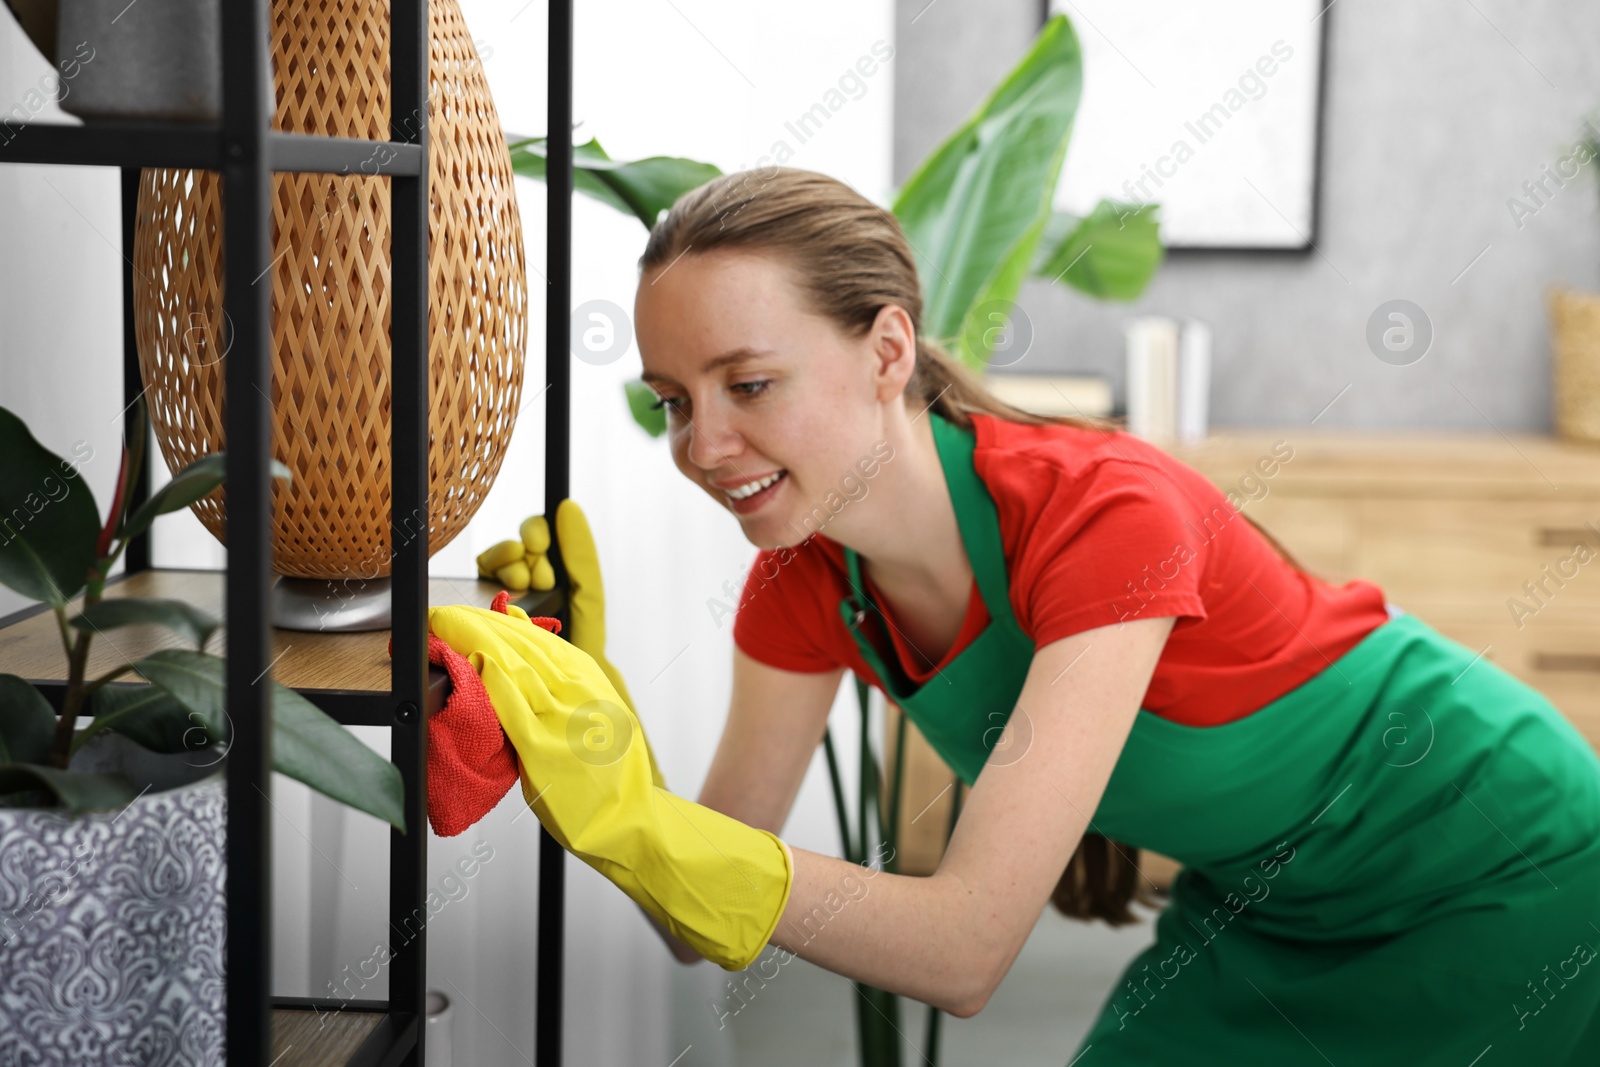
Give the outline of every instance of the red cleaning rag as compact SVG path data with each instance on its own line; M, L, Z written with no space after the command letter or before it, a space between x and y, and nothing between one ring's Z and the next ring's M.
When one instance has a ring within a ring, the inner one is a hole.
M428 662L444 668L451 679L451 690L444 707L428 719L427 769L428 777L427 815L434 832L441 837L457 836L487 815L519 779L516 751L503 730L479 675L466 657L454 651L431 632L428 636ZM531 617L529 621L557 634L562 624L553 617ZM490 609L507 615L508 592L502 590L494 599Z

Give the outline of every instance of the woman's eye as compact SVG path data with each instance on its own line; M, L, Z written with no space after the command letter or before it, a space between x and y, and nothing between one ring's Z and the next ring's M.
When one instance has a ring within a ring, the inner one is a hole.
M760 395L765 392L772 380L758 380L749 382L735 383L729 387L744 397L748 398ZM670 408L675 412L682 412L682 398L672 397L660 397L650 404L651 410L661 410L665 408Z

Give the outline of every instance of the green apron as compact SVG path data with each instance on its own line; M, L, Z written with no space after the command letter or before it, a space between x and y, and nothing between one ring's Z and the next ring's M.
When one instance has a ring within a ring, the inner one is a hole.
M1600 759L1579 732L1538 692L1409 614L1384 622L1310 680L1240 720L1209 728L1182 725L1141 709L1090 825L1097 834L1169 855L1184 865L1155 924L1154 941L1126 969L1070 1062L1095 1064L1309 1064L1479 1067L1600 1064ZM973 436L928 412L963 541L991 621L978 638L919 688L909 681L888 644L887 663L862 631L870 618L885 637L881 613L863 589L856 552L844 549L853 590L840 604L841 615L883 688L965 783L976 782L1020 693L1034 648L1013 617L995 504L972 465Z

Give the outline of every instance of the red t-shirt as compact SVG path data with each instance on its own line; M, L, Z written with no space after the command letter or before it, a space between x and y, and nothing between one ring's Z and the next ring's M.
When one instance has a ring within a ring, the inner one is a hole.
M1337 586L1291 567L1206 477L1141 438L1058 425L1033 426L975 413L975 470L995 500L1014 616L1037 648L1078 632L1140 617L1177 616L1141 705L1156 715L1190 725L1215 725L1242 718L1317 674L1389 617L1381 589L1362 579ZM759 662L790 671L813 672L846 666L880 689L883 685L860 655L837 607L849 590L842 546L820 532L794 548L760 551L746 579L732 633L737 646ZM962 651L988 623L990 617L974 580L961 633L937 666L924 670L896 626L888 627L900 663L909 678L923 683ZM891 608L863 571L868 593L892 621ZM1282 448L1264 470L1292 460L1292 449Z

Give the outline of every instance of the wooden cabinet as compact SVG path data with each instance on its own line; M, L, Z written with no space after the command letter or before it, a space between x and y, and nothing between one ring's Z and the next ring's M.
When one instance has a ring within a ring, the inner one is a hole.
M1462 434L1381 434L1284 429L1225 432L1198 446L1171 450L1220 486L1238 489L1242 475L1277 442L1285 442L1294 454L1271 478L1253 478L1255 500L1241 492L1244 512L1278 538L1309 570L1337 582L1360 577L1379 585L1390 600L1541 690L1600 750L1600 447L1567 444L1536 435Z
M1308 570L1336 582L1362 577L1380 586L1390 600L1539 689L1600 749L1600 447L1569 444L1537 435L1377 433L1289 428L1222 431L1196 447L1171 446L1170 451L1233 495L1243 512L1266 529ZM906 795L901 806L902 869L915 874L936 869L949 819L951 773L912 727L908 730ZM1170 872L1170 861L1154 858L1151 868Z

